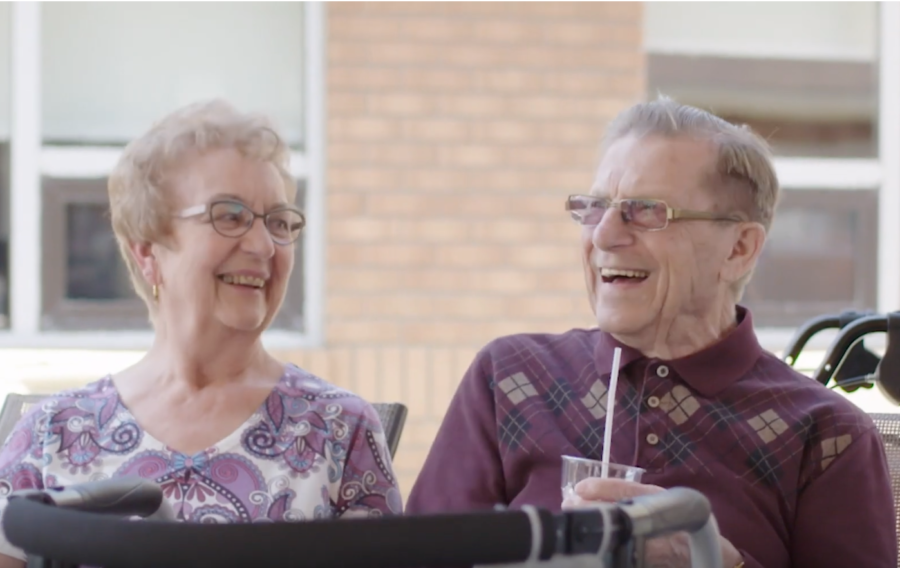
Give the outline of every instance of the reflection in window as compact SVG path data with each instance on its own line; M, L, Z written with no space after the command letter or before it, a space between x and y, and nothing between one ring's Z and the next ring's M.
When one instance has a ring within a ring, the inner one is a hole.
M852 158L873 158L877 156L878 77L877 42L878 4L871 2L820 2L720 3L650 2L645 5L645 42L648 53L648 93L664 93L681 102L707 109L732 122L748 124L771 143L776 155ZM742 26L731 25L736 21L744 22Z
M754 312L755 323L765 326L796 326L813 316L853 309L874 309L876 301L877 233L877 193L873 191L800 191L786 191L785 202L780 206L756 270L742 302Z
M66 210L67 237L66 242L66 298L78 300L104 300L127 299L135 296L130 282L127 269L121 257L111 226L106 205L78 203L67 205Z
M0 141L0 329L8 328L10 324L10 302L9 298L11 285L10 278L10 203L9 178L9 143ZM2 120L3 112L0 110L0 129L2 129ZM2 23L3 10L0 8L0 23ZM0 24L0 30L4 29ZM0 102L2 102L2 96L0 96Z
M8 242L5 240L0 240L0 328L9 328L9 251Z

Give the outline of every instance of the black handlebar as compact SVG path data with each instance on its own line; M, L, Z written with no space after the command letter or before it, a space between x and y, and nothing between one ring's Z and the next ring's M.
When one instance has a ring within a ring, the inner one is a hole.
M863 317L874 315L871 311L860 312L856 311L846 311L840 314L824 315L809 320L799 327L789 342L785 350L783 358L788 364L793 365L806 345L813 336L827 329L841 329Z

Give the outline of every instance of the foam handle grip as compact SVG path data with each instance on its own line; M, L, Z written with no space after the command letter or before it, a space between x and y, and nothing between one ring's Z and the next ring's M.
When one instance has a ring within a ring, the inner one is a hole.
M59 507L122 516L138 515L144 517L151 515L159 509L163 499L162 491L158 485L149 480L138 477L123 477L84 483L73 486L43 490L49 501Z

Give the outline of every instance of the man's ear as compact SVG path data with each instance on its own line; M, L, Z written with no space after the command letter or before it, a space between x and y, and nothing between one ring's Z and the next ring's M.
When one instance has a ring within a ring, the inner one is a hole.
M763 249L766 239L766 231L760 223L752 222L740 222L736 228L736 237L729 255L722 269L721 276L724 281L730 284L734 284L753 270Z
M129 249L131 254L149 285L159 284L158 280L159 276L158 274L156 258L153 250L152 243L145 241L141 242L133 242L129 244Z

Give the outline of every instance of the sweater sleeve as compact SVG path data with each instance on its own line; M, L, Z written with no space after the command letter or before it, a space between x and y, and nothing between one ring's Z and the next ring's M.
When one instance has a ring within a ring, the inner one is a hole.
M454 396L433 444L408 499L406 511L412 513L460 512L469 510L490 508L499 503L507 504L503 467L498 449L496 413L491 362L488 351L482 350L467 370Z

